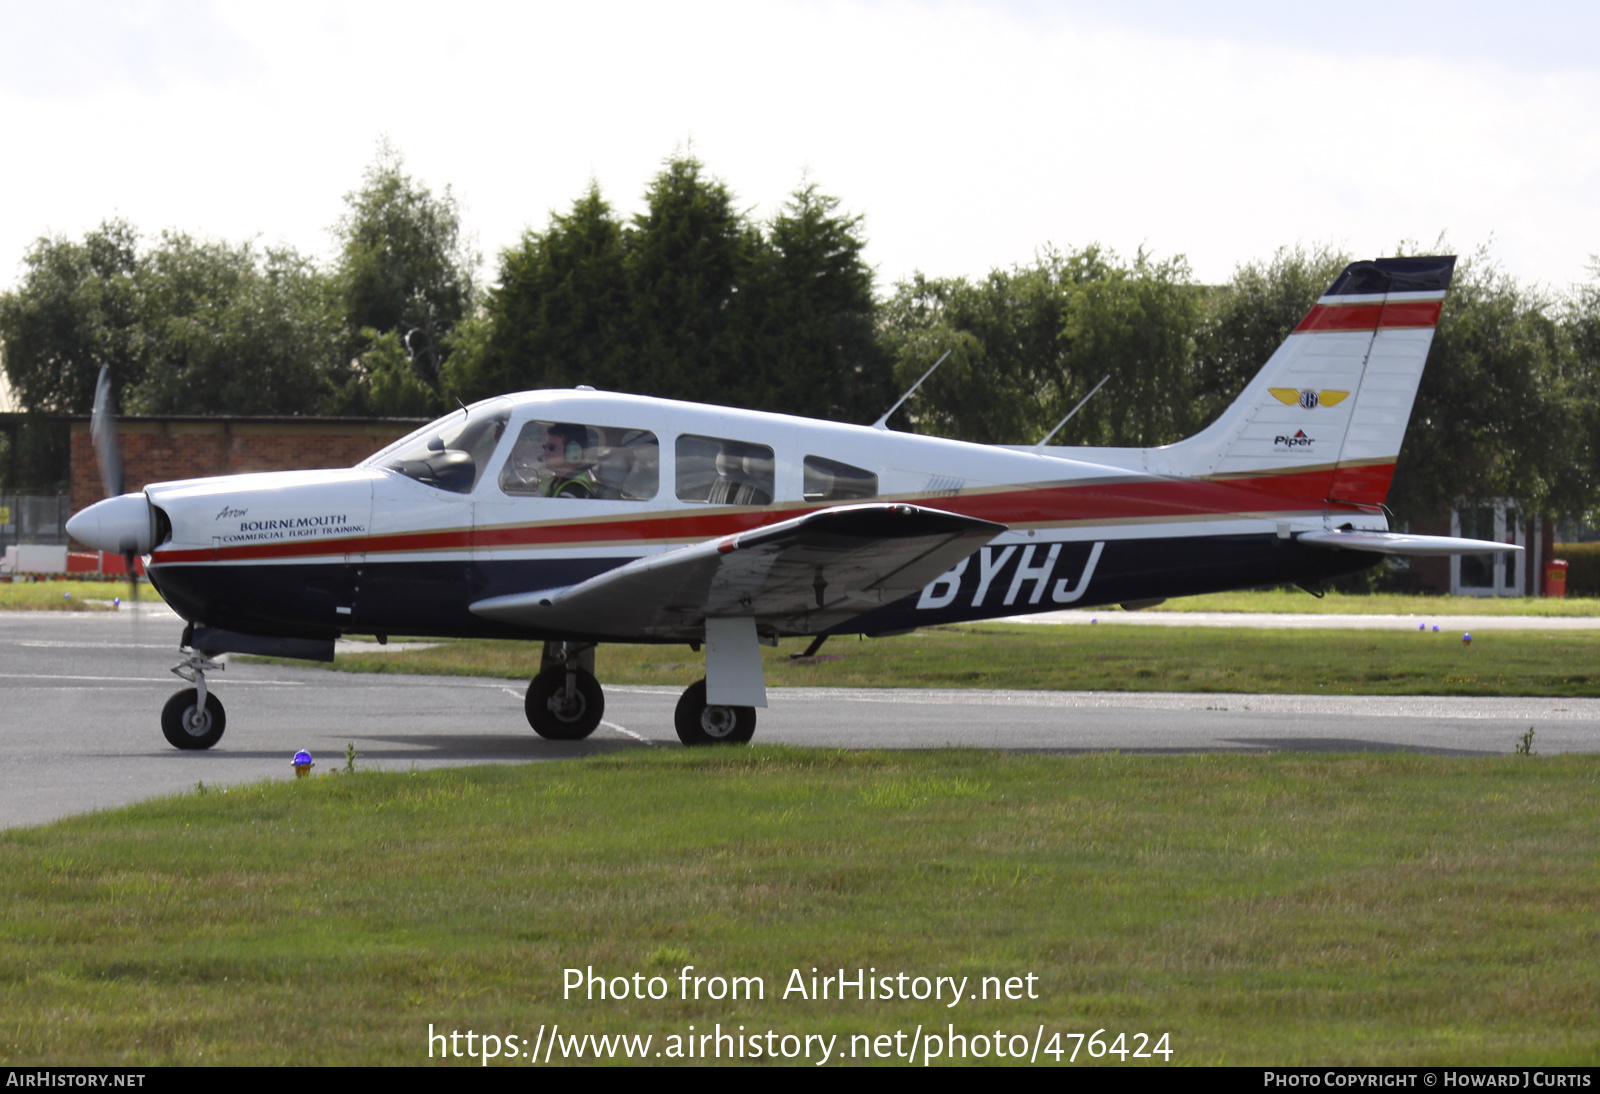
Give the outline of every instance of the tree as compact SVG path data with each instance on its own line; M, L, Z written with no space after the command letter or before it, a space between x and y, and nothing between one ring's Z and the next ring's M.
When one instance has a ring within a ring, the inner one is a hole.
M917 276L899 285L883 312L882 335L896 359L896 381L907 387L948 349L951 356L918 393L909 418L918 430L988 443L1022 443L1039 439L1108 372L1113 378L1055 443L1077 439L1099 444L1158 444L1177 439L1192 427L1192 363L1201 296L1181 258L1157 263L1141 252L1130 266L1093 245L1071 254L1048 249L1031 265L993 271L982 283Z
M699 161L681 156L668 160L646 194L646 210L626 225L617 219L595 184L542 232L531 232L501 256L498 284L490 291L481 317L461 324L445 374L447 391L463 399L534 387L586 384L601 388L857 421L871 420L892 396L888 358L875 337L872 274L861 258L860 218L839 215L838 201L809 184L796 191L765 232L739 212L726 185L707 177Z
M1593 504L1593 474L1583 457L1581 391L1594 385L1564 343L1552 299L1522 287L1481 253L1459 263L1439 321L1396 470L1389 505L1401 519L1429 516L1464 499L1506 496L1518 499L1531 511L1575 511Z
M391 331L380 334L368 328L364 333L369 336L369 348L358 362L364 373L366 392L363 409L366 413L388 417L427 417L435 415L440 410L438 395L421 380L397 332Z
M1050 277L1044 270L996 271L976 286L963 278L930 279L919 273L898 284L880 323L884 342L895 359L896 386L907 391L935 362L944 361L897 415L897 422L923 432L983 442L1016 442L1032 431L1039 416L1035 399L1040 377L1060 373L1060 357L1057 344L1064 314L1053 285L1041 296L1027 292ZM1032 295L1043 310L1015 306L1019 297Z
M468 313L473 301L473 272L478 260L461 234L459 205L448 187L438 197L404 171L403 156L385 141L365 173L361 187L345 196L347 211L334 229L341 246L336 276L344 314L347 354L358 355L371 345L362 332L396 333L406 347L421 379L431 388L437 388L449 348L449 334Z
M821 193L816 183L806 182L792 194L768 228L766 247L760 249L748 292L744 350L752 366L761 372L759 404L765 409L842 421L871 422L894 398L891 358L876 335L876 310L872 271L863 260L862 217L839 214L840 199Z
M1203 296L1182 256L1157 262L1141 250L1130 267L1107 262L1103 268L1075 283L1062 333L1066 344L1066 374L1084 391L1101 376L1110 375L1107 385L1083 409L1073 424L1074 435L1090 443L1139 447L1173 443L1198 429L1193 367ZM1068 388L1058 380L1045 404L1053 421L1067 412Z
M569 387L581 383L618 390L640 390L630 369L625 317L630 298L624 270L624 230L593 183L567 215L553 215L547 231L526 233L519 245L502 253L498 285L490 292L481 319L469 321L454 340L457 349L445 366L447 391L465 400L538 387Z
M703 177L703 164L690 156L674 156L653 181L646 195L646 210L635 217L626 239L624 266L629 295L627 342L634 354L632 389L659 396L758 408L764 400L759 370L747 351L748 307L739 294L746 286L766 244L734 206L731 193L723 183Z
M108 220L76 242L60 237L40 237L23 257L26 272L18 289L0 296L0 341L4 346L4 364L9 382L21 405L39 413L86 413L91 409L100 366L110 365L115 392L138 383L142 376L141 344L139 327L138 234L126 221Z
M23 405L34 412L88 413L101 364L109 365L118 407L128 413L296 414L316 412L339 369L338 322L326 279L294 251L198 240L181 233L164 233L154 248L142 249L139 233L124 222L110 220L78 242L42 238L27 255L28 273L19 289L0 298L0 328L8 376Z
M143 379L128 393L128 410L148 414L300 414L317 412L330 388L329 379L340 365L339 324L327 279L294 251L198 240L181 233L164 233L160 245L141 261L139 273Z
M1583 490L1563 490L1558 493L1560 509L1592 526L1598 521L1594 511L1600 504L1600 257L1591 259L1591 281L1576 287L1565 303L1561 320L1565 354L1564 369L1568 395L1577 419L1577 435L1571 460L1574 473L1582 476Z

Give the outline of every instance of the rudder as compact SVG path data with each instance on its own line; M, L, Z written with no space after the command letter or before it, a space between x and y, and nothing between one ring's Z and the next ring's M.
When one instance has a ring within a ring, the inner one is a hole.
M1212 425L1190 439L1146 453L1148 469L1173 474L1229 478L1286 472L1323 480L1329 506L1379 507L1385 499L1455 261L1454 255L1357 261L1345 269L1232 404Z

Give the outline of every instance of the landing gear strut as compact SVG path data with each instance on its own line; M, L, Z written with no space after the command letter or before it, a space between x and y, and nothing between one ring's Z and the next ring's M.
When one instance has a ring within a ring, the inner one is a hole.
M525 700L525 713L532 728L542 737L553 740L576 740L586 738L598 727L604 713L604 700L602 688L593 674L593 643L550 642L545 644L543 667L531 682Z
M195 684L194 688L181 690L170 697L163 710L161 718L163 735L174 747L185 750L203 750L213 747L223 736L226 722L223 705L207 688L205 673L212 670L221 671L226 667L201 653L190 649L179 664L171 669L174 674Z
M708 705L706 680L702 679L685 690L676 707L674 720L676 731L685 746L720 744L747 743L752 739L756 723L756 713L754 707L742 706Z

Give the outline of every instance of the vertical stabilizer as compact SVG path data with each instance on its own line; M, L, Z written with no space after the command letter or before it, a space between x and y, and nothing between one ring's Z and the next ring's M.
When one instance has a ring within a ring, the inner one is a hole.
M1347 267L1226 411L1201 433L1173 445L1143 451L1142 466L1156 473L1227 478L1293 474L1301 484L1296 493L1316 493L1337 505L1379 506L1384 502L1456 258L1451 256L1363 260Z

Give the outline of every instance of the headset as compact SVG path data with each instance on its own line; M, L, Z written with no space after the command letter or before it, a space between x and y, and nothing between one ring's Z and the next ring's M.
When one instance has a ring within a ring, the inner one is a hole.
M569 464L577 465L583 459L588 435L587 427L579 425L558 424L547 427L546 437L561 437L565 440L564 451L564 460ZM578 437L572 435L577 433Z

